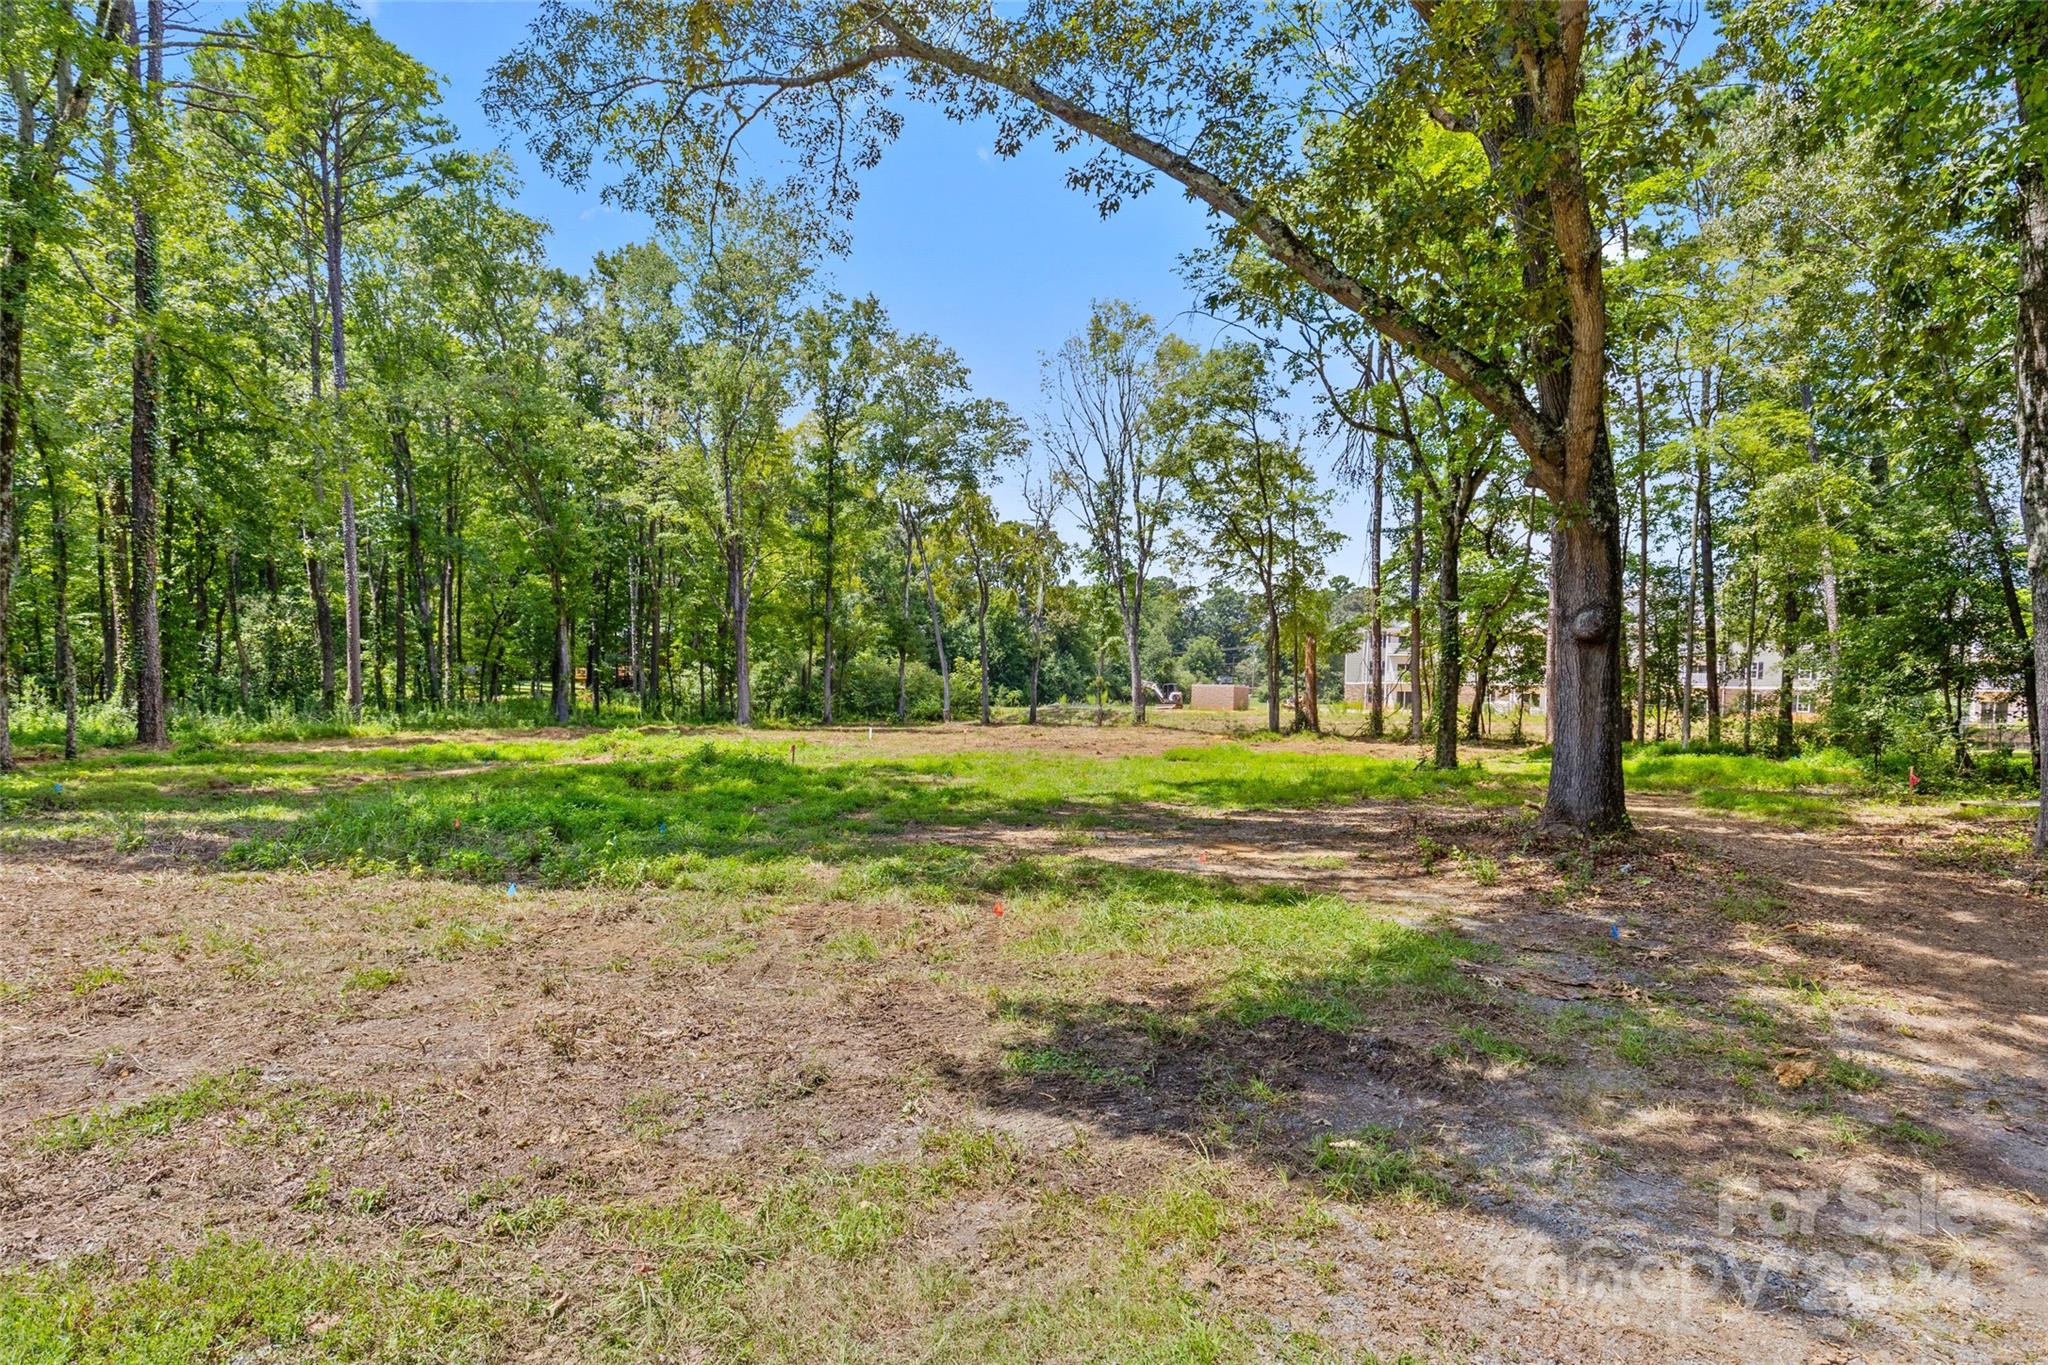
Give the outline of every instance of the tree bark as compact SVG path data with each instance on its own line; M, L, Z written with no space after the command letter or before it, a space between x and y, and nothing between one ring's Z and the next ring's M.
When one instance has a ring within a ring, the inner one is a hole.
M249 708L251 684L251 665L245 638L242 632L239 605L239 563L238 550L231 547L228 557L226 585L230 632L236 656L238 705L244 712Z
M1555 697L1559 712L1553 730L1552 771L1541 827L1574 833L1603 832L1626 824L1621 761L1621 654L1620 607L1622 587L1619 516L1603 416L1594 437L1599 446L1584 503L1563 509L1552 525L1553 579L1557 590L1550 626L1557 681Z
M978 655L980 723L985 726L992 724L988 656L988 641L986 623L989 606L989 588L984 580L978 585L977 642Z
M1420 747L1423 735L1422 658L1422 547L1423 495L1419 470L1415 475L1412 489L1409 580L1410 613L1408 638L1410 695L1409 700L1409 743Z
M551 593L555 616L555 637L553 679L551 693L551 712L555 725L567 725L571 718L571 693L573 686L573 669L571 653L571 629L565 586L559 573L550 571Z
M1281 652L1276 593L1270 584L1266 588L1267 618L1265 647L1267 672L1268 728L1274 734L1282 733L1281 719L1280 670Z
M100 701L111 701L118 693L121 670L120 613L113 596L109 573L107 524L109 517L105 492L95 488L95 540L98 605L101 639L101 653L97 694Z
M131 631L138 742L145 747L166 748L168 736L159 609L159 530L157 506L157 467L160 436L157 407L161 388L155 329L160 284L157 225L143 188L137 187L133 215L133 299L137 334L132 357L130 455L130 529L132 593ZM135 33L137 52L130 57L131 72L144 87L153 106L162 102L163 0L147 0L148 34Z
M2019 206L2019 270L2015 348L2017 404L2028 571L2033 630L2033 659L2036 695L2048 698L2048 172L2038 158L2030 157L2021 164L2017 179ZM2028 67L2038 71L2048 56L2048 14L2030 10L2022 37ZM2033 134L2048 117L2048 90L2032 89L2024 77L2017 82L2021 120ZM2037 857L2048 853L2048 781L2037 764L2035 777L2042 796L2037 808L2033 852Z
M51 562L50 569L54 618L54 653L65 720L63 755L68 760L77 758L77 701L76 672L70 628L69 567L69 541L66 499L56 453L39 439L51 524Z
M10 240L0 267L0 773L14 769L10 714L12 683L9 673L11 602L14 571L17 508L15 487L23 397L23 352L29 277L29 253L25 244Z
M1722 711L1720 677L1710 460L1703 447L1697 459L1695 492L1698 545L1695 550L1700 597L1706 679L1706 706L1709 746L1720 744Z
M1440 769L1455 769L1458 765L1458 696L1462 670L1459 583L1460 534L1455 509L1445 507L1446 530L1440 554L1437 616L1439 647L1434 766Z
M918 542L919 557L923 566L923 576L929 616L940 676L942 700L941 723L951 723L951 709L950 667L945 645L941 613L937 602L929 549L923 545L920 535Z
M1801 612L1799 592L1788 586L1783 589L1781 608L1783 636L1781 654L1781 669L1774 748L1775 756L1780 759L1790 758L1796 749L1794 728L1795 700L1793 645Z
M1373 444L1372 493L1368 555L1371 586L1370 636L1367 652L1369 672L1367 737L1374 739L1383 738L1385 731L1384 567L1383 560L1384 484L1385 455L1380 442L1376 439Z
M323 563L315 551L309 532L302 521L299 528L306 565L309 594L311 598L320 656L320 683L323 711L331 715L335 708L336 692L336 671L332 621Z

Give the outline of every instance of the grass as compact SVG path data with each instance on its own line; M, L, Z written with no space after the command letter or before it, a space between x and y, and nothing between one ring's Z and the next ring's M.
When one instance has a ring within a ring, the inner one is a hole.
M254 1098L256 1073L245 1069L223 1074L201 1074L180 1089L112 1109L62 1117L46 1124L36 1136L37 1145L50 1151L79 1152L105 1146L123 1147L143 1137L164 1134L177 1127L209 1115L242 1106Z
M348 974L340 988L342 994L374 994L383 992L401 983L404 979L403 969L373 966L355 969Z
M134 1276L124 1276L108 1257L90 1257L51 1270L0 1272L0 1338L7 1361L30 1365L82 1362L178 1362L253 1358L274 1353L331 1360L445 1362L490 1360L503 1327L504 1307L415 1274L394 1260L373 1255L347 1260L277 1251L256 1242L215 1238L189 1254L159 1257Z
M604 1105L592 1125L613 1161L582 1165L527 1148L465 1176L455 1195L463 1261L434 1252L419 1193L385 1169L351 1163L353 1123L291 1129L266 1121L310 1099L232 1071L123 1105L45 1120L31 1140L50 1169L206 1122L181 1142L256 1129L305 1158L290 1250L226 1239L140 1265L95 1257L0 1278L0 1339L29 1360L593 1358L1251 1361L1326 1358L1322 1345L1237 1309L1217 1267L1336 1257L1313 1242L1352 1222L1336 1205L1457 1203L1461 1170L1415 1135L1378 1126L1298 1137L1320 1101L1272 1057L1325 1065L1384 1037L1447 1085L1533 1094L1580 1062L1629 1095L1731 1082L1858 1141L1932 1150L1946 1137L1901 1113L1879 1126L1827 1111L1887 1081L1814 1037L1842 996L1813 981L1774 976L1728 1002L1639 996L1536 1013L1495 1005L1466 968L1500 955L1452 919L1271 882L1120 861L1123 828L1167 835L1188 815L1391 799L1510 809L1539 795L1542 762L1508 757L1446 775L1370 755L1225 743L1123 757L997 752L885 756L825 737L775 744L622 728L566 739L520 735L324 750L266 748L279 728L189 728L171 754L113 753L0 779L0 849L11 840L107 840L204 830L228 836L230 876L290 893L296 869L335 868L372 876L362 936L309 972L297 923L210 929L85 950L77 974L39 979L32 998L90 1019L127 998L77 1006L146 960L151 1000L170 999L176 962L265 991L338 980L344 1018L405 982L408 1005L477 970L577 1010L514 1016L519 1066L572 1075L608 1038L582 1011L591 990L677 989L777 940L773 916L803 915L792 1009L912 986L990 1001L989 1035L963 1056L1005 1078L1005 1100L1072 1118L1141 1110L1189 1141L1156 1161L1087 1151L1109 1125L1075 1122L1073 1146L1025 1153L978 1128L918 1132L952 1087L933 1072L871 1074L813 1037L794 1041L791 1066L714 1091L652 1067ZM1800 823L1862 791L1859 775L1824 754L1793 762L1637 748L1627 759L1633 787L1691 795L1708 807ZM696 1123L871 1084L882 1088L897 1160L827 1161L793 1127L726 1163L672 1162ZM1419 861L1453 875L1422 888L1448 902L1540 866L1522 850L1496 860L1420 834ZM618 941L534 973L533 953L625 901L634 906ZM1732 881L1710 903L1733 924L1779 926L1787 907L1763 884ZM1599 849L1556 857L1564 903L1611 895ZM1770 1066L1804 1042L1821 1069L1794 1099L1775 1095ZM613 1164L658 1162L660 1180L608 1185ZM469 882L390 892L391 879Z
M1143 1078L1117 1068L1105 1067L1076 1052L1054 1046L1032 1046L1010 1049L1004 1054L1002 1068L1006 1074L1021 1077L1063 1077L1077 1079L1089 1084L1125 1086L1141 1086Z
M1321 1175L1322 1188L1332 1197L1359 1203L1391 1198L1448 1204L1454 1198L1451 1188L1416 1151L1401 1141L1392 1129L1378 1125L1370 1125L1347 1135L1319 1137L1313 1155L1313 1166Z

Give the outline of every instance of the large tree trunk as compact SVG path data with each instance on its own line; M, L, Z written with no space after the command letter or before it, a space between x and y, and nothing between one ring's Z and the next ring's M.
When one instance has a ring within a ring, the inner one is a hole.
M1621 643L1622 558L1618 507L1603 418L1594 439L1593 469L1583 507L1561 509L1552 526L1552 570L1555 592L1549 630L1556 678L1551 778L1541 828L1578 834L1610 831L1626 825L1621 759L1622 654Z

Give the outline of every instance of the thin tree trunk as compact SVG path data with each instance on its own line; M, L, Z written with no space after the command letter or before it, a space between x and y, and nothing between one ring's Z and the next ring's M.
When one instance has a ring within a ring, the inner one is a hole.
M571 718L571 690L573 683L571 652L571 628L565 586L559 573L551 571L550 577L555 619L554 675L551 693L551 710L555 725L566 725Z
M1722 709L1714 551L1713 511L1711 500L1711 464L1703 447L1696 464L1695 509L1698 543L1695 553L1699 582L1706 678L1706 705L1709 745L1718 745L1721 740Z
M1783 759L1791 757L1795 749L1794 719L1795 713L1795 699L1793 651L1800 614L1800 595L1789 585L1784 588L1781 603L1783 628L1780 683L1778 693L1777 724L1774 749L1776 758Z
M10 719L12 680L9 673L11 602L18 531L15 482L20 443L26 313L29 296L29 252L24 241L10 240L0 267L0 773L15 768ZM10 238L26 230L13 225Z
M1745 643L1743 728L1742 746L1746 754L1752 747L1752 723L1754 700L1755 655L1759 591L1760 587L1756 565L1752 559Z
M992 724L990 693L986 620L989 607L989 591L985 582L978 586L979 596L979 610L977 616L980 723L985 726Z
M319 647L322 706L324 713L333 714L336 698L336 672L331 610L323 565L315 550L305 524L301 523L299 528L306 564L309 594L311 598Z
M109 514L104 490L95 488L95 548L101 647L97 696L100 701L111 701L118 693L121 672L120 615L113 596L110 582L107 527Z
M1639 346L1636 350L1634 379L1638 457L1637 498L1637 533L1638 539L1636 613L1637 618L1635 736L1644 739L1650 681L1648 667L1650 622L1649 617L1649 577L1650 507L1648 493L1648 448L1649 428Z
M2002 522L1993 503L1981 460L1966 425L1958 420L1959 433L1965 444L1980 516L1991 539L1993 552L2000 578L2001 595L2010 629L2023 652L2030 649L2031 639L2017 591L2009 547ZM2023 674L2023 689L2028 721L2031 761L2037 770L2041 757L2041 728L2037 717L2038 699L2037 683L2032 668Z
M134 635L131 541L129 531L130 512L126 476L118 475L114 478L112 508L114 533L113 568L115 590L114 609L117 619L117 631L123 647L119 653L118 696L123 707L132 707L134 696L134 674L127 657L132 650Z
M138 743L148 747L167 747L168 736L159 612L157 483L159 370L155 330L159 293L157 223L142 189L137 188L133 216L133 300L138 329L132 359L130 457L131 503L130 515L131 574L134 603L131 613ZM148 35L135 34L138 51L130 57L131 73L145 89L153 105L160 104L162 80L163 0L147 0Z
M2019 271L2015 355L2018 421L2030 600L2033 617L2033 654L2037 696L2048 697L2048 171L2037 157L2029 157L2019 168ZM2030 10L2019 38L2029 67L2048 61L2048 13ZM2021 121L2034 133L2048 117L2048 107L2041 107L2041 91L2029 92L2025 80L2017 82ZM2036 857L2048 854L2048 779L2037 764L2036 781L2041 790L2033 846Z
M1436 712L1434 766L1440 769L1455 769L1458 765L1458 696L1462 672L1461 645L1459 560L1460 556L1460 530L1456 525L1457 512L1447 506L1443 513L1447 524L1440 554L1438 596L1439 680Z
M923 545L920 537L918 543L919 557L923 565L923 577L931 626L937 657L942 693L942 723L951 723L951 709L950 667L943 635L942 622L936 595L929 549Z
M1693 692L1692 680L1696 665L1698 575L1699 541L1698 505L1696 500L1694 510L1694 521L1688 551L1691 558L1687 576L1686 637L1681 688L1680 741L1682 746L1690 747Z
M1831 653L1836 649L1839 625L1837 587L1837 578L1831 549L1829 523L1824 503L1817 500L1816 513L1822 537L1820 557L1820 580L1823 614ZM1813 389L1810 381L1801 385L1802 404L1808 423L1806 442L1809 464L1818 468L1822 463L1814 417Z
M68 760L77 758L77 714L76 671L70 631L69 563L69 542L66 498L56 453L38 435L51 522L51 561L50 570L54 617L54 649L60 695L65 717L63 755Z
M1383 547L1384 523L1384 449L1377 439L1373 443L1372 493L1368 555L1371 592L1368 655L1369 678L1367 736L1373 739L1383 738L1385 731L1385 596Z
M749 600L744 547L736 536L728 538L727 561L734 654L735 720L741 726L752 725L751 678L748 633Z
M1423 496L1419 473L1416 473L1412 491L1409 581L1410 608L1408 649L1410 654L1409 743L1419 747L1423 738L1422 657L1422 544Z
M236 655L238 706L246 712L250 703L251 679L251 663L242 629L239 608L239 565L238 550L231 547L229 552L227 574L227 603L232 641Z
M1267 609L1266 637L1265 646L1267 671L1268 715L1268 729L1275 734L1281 733L1280 674L1281 651L1277 604L1277 596L1273 587L1269 583L1265 590Z

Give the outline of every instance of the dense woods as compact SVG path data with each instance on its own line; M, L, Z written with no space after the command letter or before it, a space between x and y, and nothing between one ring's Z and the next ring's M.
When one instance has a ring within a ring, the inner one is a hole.
M1461 740L1550 729L1552 824L1598 830L1623 820L1620 755L1629 738L1789 751L1826 742L1903 769L2016 776L2027 759L2046 550L2028 560L2022 525L2048 536L2048 198L2038 160L2038 20L2029 5L1767 0L1715 10L1545 6L843 5L549 5L495 72L489 106L557 175L595 181L660 224L658 238L567 267L499 158L458 149L433 75L346 7L281 0L205 28L148 3L8 0L0 18L11 92L0 316L0 767L21 747L172 738L231 716L425 714L543 699L556 723L600 712L684 721L1037 719L1058 703L1139 721L1171 689L1226 676L1253 685L1268 726L1319 725L1344 696L1344 654L1366 654L1365 725L1456 765ZM915 333L834 274L845 211L910 100L996 121L1002 151L1043 135L1071 141L1074 186L1108 210L1161 183L1213 209L1214 241L1182 266L1223 341L1198 346L1134 305L1105 299L1043 363L1043 395L1029 409L987 396L945 338Z

